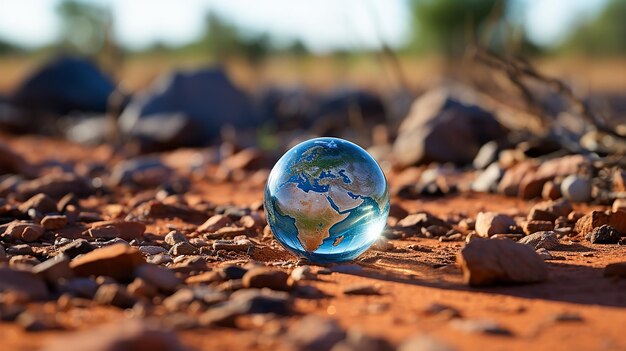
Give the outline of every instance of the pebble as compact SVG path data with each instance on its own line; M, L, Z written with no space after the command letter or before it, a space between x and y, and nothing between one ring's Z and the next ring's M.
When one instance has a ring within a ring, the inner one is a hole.
M299 350L304 351L329 351L338 343L346 337L346 333L341 328L337 322L333 320L313 315L309 315L304 317L292 325L289 329L286 335L287 339Z
M146 255L154 255L166 253L168 252L168 250L160 246L152 245L144 245L146 246L141 246L137 249L141 252Z
M561 192L564 197L574 202L587 202L591 200L592 190L592 186L590 181L575 174L573 174L568 176L562 181L561 186Z
M74 277L74 274L69 265L70 262L67 256L63 255L58 255L55 257L47 260L33 267L32 272L36 274L42 278L47 282L52 285L56 284L59 280L64 279L69 279Z
M95 351L134 351L139 350L162 351L183 351L188 350L180 342L174 333L151 324L147 321L138 319L127 319L83 330L69 334L61 334L48 340L42 350L45 351L82 351L86 350Z
M552 231L540 231L524 237L517 242L528 245L532 247L536 250L541 248L549 250L557 248L560 246L560 242L556 235L556 233Z
M146 260L147 263L155 264L157 265L161 265L173 262L173 261L172 257L168 254L155 254L157 255L152 255L147 257Z
M224 280L242 279L244 276L248 271L249 270L245 268L240 266L232 265L228 265L219 269L218 273L220 277Z
M534 283L546 281L548 276L547 266L544 262L529 245L520 244L509 240L475 239L468 243L457 256L457 260L462 269L465 282L472 286L490 285L500 283Z
M502 326L495 321L489 320L467 320L455 319L450 322L451 327L458 330L470 333L477 333L494 335L507 336L512 336L513 334L510 330Z
M231 225L233 223L231 219L223 214L218 214L211 217L205 222L197 228L197 231L201 233L208 232L214 232L221 228Z
M44 233L45 229L40 225L34 223L22 221L15 221L10 223L5 232L6 234L10 235L13 239L22 241L27 242L31 242L35 241L41 237Z
M135 269L135 276L142 279L158 288L160 290L166 292L172 292L176 290L178 286L182 283L181 279L177 277L173 271L167 268L161 266L150 264L143 264Z
M289 275L283 271L270 269L268 268L261 267L257 268L254 268L245 273L242 278L243 288L267 288L280 291L288 291L292 289L292 286L288 283Z
M122 308L131 308L135 304L136 300L126 289L124 286L116 284L106 284L100 286L96 292L94 297L94 301L100 304L114 306Z
M128 241L141 238L146 230L146 225L140 222L128 221L98 221L91 224L87 234L95 238L119 238Z
M342 289L343 293L347 295L379 295L380 293L379 288L373 285L369 284L353 284L347 286Z
M49 196L43 193L40 193L33 196L17 207L23 213L27 213L31 208L42 214L52 213L57 211L57 205L56 201Z
M49 291L43 279L31 272L19 270L15 270L8 267L0 266L0 292L13 292L22 294L30 300L45 300L49 295Z
M262 314L271 313L281 315L288 315L291 311L292 300L287 293L268 290L250 289L242 289L232 293L227 303L228 308L235 310L242 314Z
M42 218L41 225L47 230L55 230L60 229L64 227L68 224L68 220L67 216L63 215L47 215Z
M171 231L165 236L164 240L168 245L173 246L179 243L187 242L187 239L185 235L180 232L176 230L172 230L174 231Z
M317 279L317 275L315 274L310 266L304 265L306 266L301 266L297 267L291 272L290 277L292 280L296 282L306 280L313 280Z
M197 248L185 241L186 242L179 242L175 244L170 248L169 253L172 256L189 255L193 255L197 253Z
M97 276L108 276L120 281L127 281L131 279L134 269L138 266L144 263L143 255L135 248L122 244L116 244L97 249L74 259L70 264L70 266L75 274L80 277Z
M398 346L397 351L455 351L456 349L440 340L426 335L418 335L409 338Z
M76 239L68 244L63 246L59 250L59 252L65 254L70 258L74 258L79 255L88 253L94 250L96 248L87 241L88 240L82 239Z
M532 220L524 222L523 226L523 231L528 235L538 232L545 231L550 231L554 229L554 225L553 222L547 221Z
M602 225L599 227L594 228L591 232L584 237L588 240L593 244L617 244L621 238L621 234L614 228L608 225Z
M505 234L510 232L510 227L516 225L515 221L510 216L493 212L479 212L477 216L475 226L475 230L478 235L482 237L489 237L495 234Z
M234 251L238 251L247 252L250 248L254 246L250 240L243 238L245 239L233 240L216 240L212 246L215 251L221 250Z
M89 299L93 298L98 288L98 284L94 279L90 278L74 278L68 279L61 280L57 282L57 289L62 293L67 293L72 295Z

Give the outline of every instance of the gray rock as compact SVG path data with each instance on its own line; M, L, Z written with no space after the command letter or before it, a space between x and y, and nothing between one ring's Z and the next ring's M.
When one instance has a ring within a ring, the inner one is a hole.
M574 202L587 202L591 200L592 188L591 182L587 179L581 177L575 174L567 176L562 182L561 185L561 192L564 197Z
M457 91L445 88L432 90L419 97L413 105L409 114L399 127L398 136L393 146L393 153L396 160L401 166L407 166L419 163L432 162L452 162L458 164L467 164L471 163L482 145L492 140L496 140L506 135L505 129L494 117L491 113L474 104L469 104L462 102Z
M166 253L168 252L168 250L160 246L152 245L144 245L146 246L141 246L137 249L141 252L146 255L154 255Z
M621 238L621 233L614 228L608 225L604 224L600 226L593 228L591 232L587 234L586 238L593 244L615 244L619 242Z
M293 324L289 329L287 334L287 338L298 350L305 351L328 351L345 338L346 334L341 328L336 321L312 315L303 317L300 321Z
M193 255L197 253L197 248L187 242L180 242L171 247L172 248L168 251L171 256L187 255Z
M476 192L491 192L496 190L498 183L502 176L504 172L503 171L497 162L490 165L483 171L479 174L477 178L473 181L471 185L471 189Z
M491 164L498 160L498 155L499 147L497 141L490 141L482 145L473 161L473 166L477 169L484 169Z
M518 241L519 243L528 245L532 247L536 250L542 248L549 250L554 249L560 246L559 238L558 240L555 232L551 231L539 231L541 232L536 232L525 237Z
M173 246L179 243L188 242L188 241L185 235L178 231L177 230L173 230L166 235L164 239L165 243L169 244L169 245Z

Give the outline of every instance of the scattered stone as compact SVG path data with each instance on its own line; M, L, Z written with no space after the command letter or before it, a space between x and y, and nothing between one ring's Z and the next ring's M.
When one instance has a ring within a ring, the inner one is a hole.
M152 245L145 245L138 247L139 251L146 255L154 255L166 253L168 252L168 250L160 246Z
M385 339L370 336L357 330L349 330L346 339L339 342L330 350L333 351L393 351L394 349L392 345Z
M193 255L197 253L197 248L187 242L180 242L171 247L170 251L169 249L169 254L173 256L186 255Z
M287 339L299 350L304 351L328 351L339 342L344 339L346 335L336 321L312 315L304 317L292 325L286 335Z
M546 199L547 200L556 200L562 197L561 188L560 190L560 185L558 185L553 181L549 181L544 184L542 191L542 198Z
M66 255L70 258L74 258L79 255L88 253L94 250L96 248L87 241L88 240L82 239L76 239L68 244L63 246L59 250L59 252Z
M37 265L33 267L32 272L36 274L42 278L51 285L55 285L59 280L64 279L69 279L74 277L74 274L70 268L70 262L66 255L57 255L56 257L49 259L44 262Z
M626 262L618 262L620 263L615 263L609 264L604 268L603 275L606 277L611 277L626 278Z
M509 216L503 214L499 214L494 212L479 212L477 216L476 221L475 227L476 233L482 237L489 237L495 234L505 234L510 232L510 227L516 225L515 221Z
M258 268L254 268L245 273L242 279L243 287L246 288L268 288L273 290L286 291L290 291L293 287L288 283L289 275L283 271L268 269L270 268L260 267Z
M221 228L231 225L233 223L231 219L227 216L220 214L218 214L211 217L205 222L197 228L197 231L201 233L208 232L214 232Z
M375 286L370 284L352 284L354 285L349 285L343 288L343 293L347 295L379 295L380 293L379 289Z
M564 197L574 202L587 202L591 200L592 187L590 181L575 174L573 174L568 176L562 181L561 186L561 191Z
M430 336L424 335L418 335L420 336L415 336L408 339L398 346L397 351L455 351L455 348L441 341Z
M68 224L68 220L67 216L63 215L47 215L42 219L41 224L45 230L55 230L60 229L64 227Z
M519 196L525 199L529 199L541 196L544 184L548 181L563 176L568 176L576 173L582 168L589 164L589 159L584 155L572 155L551 159L540 164L536 171L526 173L519 183ZM566 188L562 183L561 190L565 196Z
M441 219L427 212L421 212L419 213L411 214L400 220L397 224L398 227L408 229L417 229L434 225L438 225L444 227L451 228L450 225Z
M6 253L10 255L30 255L34 254L33 248L30 245L26 244L20 244L16 245L10 246L6 249Z
M73 193L77 196L83 196L90 195L93 191L92 186L84 179L72 173L52 173L30 181L26 181L19 184L16 190L19 199L26 199L40 193L44 193L54 199L58 199L70 193Z
M185 235L180 232L176 230L173 230L166 235L164 239L165 243L169 245L173 246L179 243L188 242L188 241Z
M621 238L621 234L614 228L608 225L601 225L600 227L596 227L588 234L584 237L588 240L593 244L617 244Z
M626 199L617 199L613 202L612 207L612 212L616 212L622 210L622 211L626 211Z
M290 313L291 309L291 298L287 293L268 290L266 289L242 289L232 293L229 300L224 307L232 309L242 314L261 314L272 313L280 315L286 315Z
M457 260L462 269L465 282L472 286L488 285L500 283L536 283L546 281L548 276L547 268L544 262L530 246L505 240L475 239L468 243L457 256Z
M45 230L42 226L34 223L21 221L15 221L10 223L5 232L6 234L10 235L13 239L22 241L27 242L32 242L40 238L43 234Z
M12 268L0 266L0 292L16 292L25 296L30 300L45 300L49 295L48 288L43 280L33 273L25 271L10 269Z
M229 265L221 268L218 272L219 276L224 280L242 279L244 276L248 271L249 270L245 268L240 266L233 265Z
M151 264L143 264L135 269L135 276L144 280L150 284L165 292L173 292L183 282L175 274L174 272L167 268Z
M490 320L466 320L456 319L450 322L452 327L458 330L470 333L475 333L495 335L506 336L512 336L513 334L510 330L502 326L498 323L494 321Z
M498 182L501 178L504 172L503 170L497 162L494 162L488 167L478 175L471 185L471 189L476 192L491 192L497 189Z
M77 332L70 334L64 334L51 339L42 350L45 351L82 351L86 350L95 351L132 351L139 350L162 351L185 351L186 349L179 341L176 335L172 332L157 327L144 320L134 319L128 319Z
M104 284L99 287L94 297L94 301L100 304L106 305L110 305L122 308L130 308L134 305L136 301L134 297L130 295L124 286L117 284Z
M592 211L591 213L584 216L577 220L575 226L575 231L586 237L595 228L605 225L611 226L620 233L626 233L626 211L609 212L609 211L604 212L600 211Z
M550 231L554 229L554 225L552 222L548 221L533 220L529 220L529 221L524 222L522 227L523 227L524 232L528 235L538 232L545 231Z
M21 204L18 208L21 212L26 214L29 210L33 209L40 213L45 214L51 213L57 211L57 205L56 201L47 195L42 193L40 193L35 195L26 201Z
M567 217L573 210L571 203L565 199L560 199L555 201L546 201L535 204L531 209L528 216L528 220L548 221L553 222L559 217Z
M92 237L97 238L120 238L128 241L141 238L146 230L146 225L140 222L122 221L100 221L98 222L91 223L90 227L87 233Z
M518 241L519 243L528 245L532 247L536 250L541 248L549 250L554 249L559 247L560 245L559 239L557 237L555 232L551 231L540 231L535 233L534 233L527 236Z
M160 265L172 262L173 260L169 254L155 254L157 255L153 255L146 258L146 262L149 263L153 264Z
M238 251L247 252L250 248L254 246L252 242L245 238L240 238L233 240L216 240L213 244L213 250L217 251L221 250L232 251Z
M70 266L75 274L80 277L97 276L108 276L120 281L127 281L131 279L134 269L145 262L142 255L137 249L123 244L115 244L109 246L97 249L74 259L70 264Z

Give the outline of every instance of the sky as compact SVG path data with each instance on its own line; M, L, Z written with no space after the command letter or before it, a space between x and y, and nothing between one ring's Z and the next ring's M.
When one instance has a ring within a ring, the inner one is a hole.
M115 37L124 45L136 49L148 46L158 41L170 45L182 44L196 39L203 28L205 15L210 10L222 15L240 27L253 32L267 32L279 41L301 40L314 52L326 52L334 49L375 48L380 46L381 39L393 46L400 46L409 39L410 17L406 0L173 0L83 0L106 5L113 13ZM528 37L539 45L551 45L565 38L576 22L597 14L607 0L515 0L514 15L523 26ZM51 43L58 37L60 24L54 9L61 0L0 0L0 38L28 47L35 47Z

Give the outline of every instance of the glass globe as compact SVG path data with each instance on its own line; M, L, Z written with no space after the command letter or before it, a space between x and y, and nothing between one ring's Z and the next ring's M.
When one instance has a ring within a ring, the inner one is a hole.
M352 260L369 248L379 237L386 223L389 210L389 193L386 179L381 169L374 159L362 148L348 141L336 138L317 138L300 143L285 153L272 169L265 188L264 205L268 223L276 239L288 250L298 256L313 262L327 263Z

